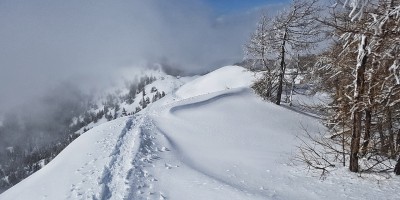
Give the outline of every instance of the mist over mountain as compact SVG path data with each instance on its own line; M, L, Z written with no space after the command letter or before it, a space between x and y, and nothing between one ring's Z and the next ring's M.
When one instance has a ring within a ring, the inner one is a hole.
M240 13L218 14L213 11L208 4L201 1L191 0L181 0L161 1L155 0L143 1L139 0L123 1L82 1L40 0L36 1L19 0L15 1L1 1L0 7L0 42L3 48L0 49L0 93L2 97L0 103L0 112L24 102L27 98L36 98L61 81L72 80L81 86L108 85L110 80L115 79L115 73L121 68L141 66L146 66L152 63L168 63L181 71L192 73L202 73L223 65L234 63L242 59L242 46L246 41L249 34L255 25L260 9L255 9Z

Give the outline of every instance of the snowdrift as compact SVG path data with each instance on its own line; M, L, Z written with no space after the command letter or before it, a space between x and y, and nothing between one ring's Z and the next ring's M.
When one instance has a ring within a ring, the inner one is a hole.
M200 77L182 86L176 93L177 96L181 98L187 98L215 92L230 89L230 88L247 87L251 85L253 81L254 77L254 73L251 72L239 66L228 66L221 68L214 71L213 72Z

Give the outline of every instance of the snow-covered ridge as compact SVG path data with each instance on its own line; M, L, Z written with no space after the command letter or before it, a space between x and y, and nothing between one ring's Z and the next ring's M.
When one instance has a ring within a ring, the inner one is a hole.
M122 76L120 80L114 83L114 85L95 95L92 104L92 108L86 112L86 114L73 119L71 126L78 126L81 128L76 133L81 134L94 127L111 120L123 116L132 115L139 112L150 104L156 101L175 90L188 81L192 79L191 77L179 78L165 74L161 69L144 69L140 70L132 68L133 71L129 70L130 68L120 72ZM135 76L129 78L128 74Z
M252 83L254 79L254 73L253 73L242 67L238 66L228 66L221 68L214 71L213 72L200 77L182 86L176 93L177 96L181 98L187 98L196 96L234 88L243 87L249 87Z
M254 76L243 68L235 66L228 66L194 80L171 92L139 113L107 122L88 131L73 142L48 165L19 184L0 195L0 200L17 199L177 199L321 199L396 199L399 180L383 180L378 185L371 181L359 179L354 175L329 178L324 181L309 175L298 166L289 166L291 156L298 142L296 138L301 126L306 127L311 131L323 128L317 120L261 100L248 88ZM344 173L340 171L333 173Z

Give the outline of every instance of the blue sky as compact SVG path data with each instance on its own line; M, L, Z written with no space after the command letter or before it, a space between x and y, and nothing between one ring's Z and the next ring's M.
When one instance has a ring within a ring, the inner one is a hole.
M289 2L289 0L205 0L207 4L208 4L219 14L225 14L233 12L237 12L249 10L253 8L265 6L270 4L285 3Z

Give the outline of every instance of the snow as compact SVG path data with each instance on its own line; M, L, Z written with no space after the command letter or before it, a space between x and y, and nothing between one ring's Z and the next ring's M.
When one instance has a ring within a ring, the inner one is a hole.
M60 153L56 158L43 168L7 191L0 196L0 199L90 199L94 197L100 198L106 185L108 185L110 180L106 177L104 172L108 170L111 165L118 162L121 166L127 164L113 158L122 153L117 146L120 141L122 144L122 139L126 139L124 146L129 145L139 138L136 130L129 130L129 126L133 119L125 118L121 118L96 127L81 136ZM127 146L124 153L135 152L134 146Z
M395 60L392 65L389 69L393 74L396 80L396 84L399 85L400 83L399 73L398 68L399 70L399 65L400 65L398 60Z
M163 177L159 182L162 188L169 188L165 193L172 199L182 199L182 192L194 199L264 199L268 197L274 198L293 199L297 197L299 191L291 190L287 191L286 180L280 181L288 169L289 158L295 139L294 134L299 127L302 115L290 113L286 109L270 104L266 104L259 99L248 89L239 88L231 91L208 95L200 100L189 101L174 107L169 112L156 120L156 124L162 132L168 133L168 139L170 144L167 148L172 149L171 154L175 154L169 163L180 167L173 170L169 173L162 173L154 175ZM173 177L183 177L182 179L170 182ZM265 117L267 113L274 113L272 117ZM305 194L305 199L311 199L309 195ZM319 126L316 122L311 126ZM164 120L166 114L169 120ZM282 187L275 187L278 183ZM288 141L283 143L278 141ZM188 188L185 192L184 188Z
M369 1L367 0L346 0L344 4L344 6L345 8L348 4L352 9L350 13L349 12L349 17L351 17L351 21L353 21L361 19L364 11L364 9Z
M237 66L227 66L222 68L218 69L212 73L207 74L196 79L181 87L176 93L177 96L181 98L187 98L209 93L215 92L232 88L236 88L242 86L250 86L254 79L254 74L251 72L241 67Z
M7 191L0 195L0 200L29 199L187 199L355 199L398 199L399 182L398 176L390 179L359 178L357 174L349 173L346 168L339 168L323 180L304 169L304 165L293 165L291 160L299 142L295 137L301 133L300 127L305 127L312 132L325 129L318 120L273 104L265 102L255 95L249 87L253 79L253 74L238 66L228 66L192 80L160 100L152 104L140 113L101 124L88 131L73 142L52 161L40 170Z
M142 99L142 93L136 95L136 97L133 103L129 104L126 102L121 102L118 100L118 96L123 96L129 93L129 90L127 89L125 84L135 79L127 75L136 75L140 74L139 78L140 77L148 76L149 77L155 77L156 79L154 82L145 86L145 98L149 97L151 101L154 94L155 93L151 93L151 88L154 87L160 92L170 93L178 88L184 84L192 80L197 77L185 77L177 78L173 76L165 74L161 69L138 69L134 67L130 68L125 68L120 71L121 78L115 81L113 87L107 88L103 94L98 94L96 98L96 104L99 108L90 110L94 113L98 113L100 111L104 109L103 101L105 103L108 94L119 94L114 97L119 103L120 108L117 112L118 116L122 116L122 111L124 108L127 113L131 113L135 111L137 107L140 107L139 103ZM88 130L94 127L109 121L104 117L95 122L92 122L78 130L76 134L80 134L84 133L84 130ZM78 122L78 118L74 118L72 121L71 126ZM114 109L110 108L108 113L115 113ZM83 121L83 116L81 116L80 121Z

